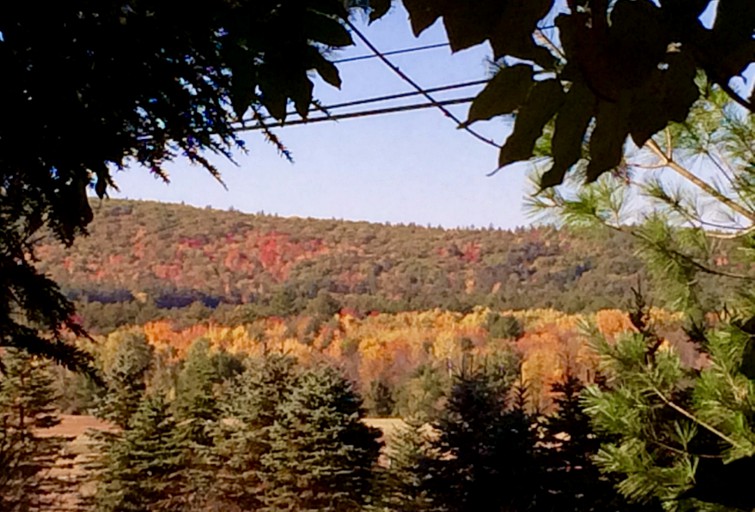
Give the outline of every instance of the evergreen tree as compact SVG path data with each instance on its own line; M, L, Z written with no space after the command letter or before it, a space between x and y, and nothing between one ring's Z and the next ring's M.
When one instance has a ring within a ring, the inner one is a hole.
M213 431L217 428L215 423L221 419L221 413L216 398L215 388L220 380L217 367L210 352L209 342L205 339L198 339L190 346L177 380L176 397L172 405L177 423L177 433L184 447L183 470L182 482L187 486L181 491L193 508L200 508L211 493L211 487L215 477L215 469L211 463L210 455L214 445Z
M204 339L198 339L190 346L178 377L175 400L173 404L177 421L184 423L190 440L203 445L210 445L212 442L209 424L217 420L219 413L214 390L215 386L219 381L219 377L211 356L209 340Z
M441 409L442 400L450 385L448 372L428 363L420 366L415 370L410 380L402 386L397 402L396 409L400 416L413 418L418 421L427 422L434 420Z
M260 475L263 455L270 451L269 429L279 418L279 404L286 399L294 386L295 376L295 361L287 356L270 355L258 360L250 361L247 369L233 381L221 404L222 421L216 424L215 443L210 455L210 460L215 473L212 495L209 499L235 506L242 510L260 510L262 495L265 489Z
M54 494L63 484L46 473L54 463L61 442L54 438L39 438L35 430L53 427L60 422L54 406L55 394L52 373L47 363L19 349L7 349L0 360L3 369L0 375L0 510L7 511L43 510L53 504Z
M111 360L106 362L104 372L108 391L100 412L104 417L122 428L128 428L130 418L138 408L146 388L146 378L153 361L153 348L148 344L144 335L128 332L116 335L111 335L108 340L108 346L112 346L114 351Z
M615 476L603 474L593 460L606 438L598 436L591 426L589 416L583 411L580 397L585 385L568 370L563 380L554 384L552 388L556 410L541 423L543 434L539 447L538 459L543 469L543 491L538 502L538 511L566 512L660 510L660 506L656 503L649 505L629 504L614 486L619 482Z
M533 487L538 481L534 468L534 439L531 419L524 409L523 391L516 395L522 398L507 411L506 390L499 385L500 379L494 379L485 371L477 370L455 376L452 388L440 418L434 425L439 434L433 445L441 455L438 464L438 477L433 492L439 501L451 512L475 511L526 510L532 504L535 494Z
M662 501L670 508L706 511L749 510L755 507L754 498L746 483L754 468L752 464L755 439L752 416L746 412L754 410L750 386L740 387L734 392L732 383L745 383L740 372L744 350L750 337L732 326L706 334L712 364L701 370L684 367L675 351L664 345L646 324L638 321L638 332L626 335L612 345L595 333L594 339L609 379L607 387L589 386L585 391L585 410L598 434L607 437L595 459L602 470L614 474L618 480L618 488L630 501L642 503ZM632 315L636 322L641 315Z
M748 487L755 465L755 393L753 383L751 342L755 329L748 327L755 310L752 291L753 227L755 216L753 179L755 175L755 118L733 105L724 88L697 81L704 95L693 107L685 124L670 125L662 136L655 136L636 154L622 159L618 177L605 177L576 191L551 189L536 196L531 203L537 208L553 208L570 224L593 228L603 227L632 234L653 280L655 294L686 316L688 341L695 344L700 356L695 364L683 360L678 350L655 331L650 313L641 299L631 316L636 332L612 343L596 332L590 334L609 382L607 387L590 386L584 391L585 409L597 433L605 438L595 459L602 471L616 475L622 495L635 502L661 501L667 509L719 510L754 510L755 496ZM712 275L717 287L743 292L711 302ZM641 193L649 208L644 212L627 208L627 200ZM639 176L632 168L647 168L646 156L655 159L657 170L653 177ZM726 179L693 172L701 163L698 157ZM740 247L730 258L719 257L725 243ZM715 315L719 325L709 324Z
M370 382L369 389L365 400L370 414L376 417L383 418L392 417L396 403L393 397L393 391L391 385L382 378L377 379L377 380Z
M99 486L95 501L96 509L105 512L142 512L182 510L183 490L182 473L184 448L177 434L175 421L169 412L168 404L158 395L145 397L129 421L127 430L107 438L102 445L102 470L99 476Z
M434 479L438 478L437 473L439 456L429 438L429 425L408 425L390 435L388 455L388 468L381 473L380 503L384 510L394 512L442 512L445 505L433 492L436 487Z
M319 366L301 373L287 399L278 404L278 420L269 427L270 450L262 456L265 489L261 511L272 512L288 510L334 512L360 511L371 500L375 469L380 449L379 432L361 423L363 412L361 400L347 380L335 368Z

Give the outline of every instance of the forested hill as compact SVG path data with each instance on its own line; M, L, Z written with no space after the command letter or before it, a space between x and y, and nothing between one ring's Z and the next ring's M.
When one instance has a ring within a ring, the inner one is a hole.
M292 314L310 307L347 307L360 312L414 310L437 307L460 310L477 304L506 309L552 307L569 312L626 306L632 288L642 276L642 262L635 256L630 237L606 233L579 233L549 228L520 229L512 232L492 229L445 229L406 225L387 225L345 221L285 218L153 202L107 200L97 209L90 237L82 237L71 251L50 241L39 246L40 267L61 285L65 291L81 303L142 303L161 309L183 307L199 301L212 310L221 305L247 304L247 311L273 315Z

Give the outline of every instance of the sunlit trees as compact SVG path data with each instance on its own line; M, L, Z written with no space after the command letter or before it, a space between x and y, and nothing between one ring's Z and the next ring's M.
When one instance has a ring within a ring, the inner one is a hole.
M270 450L262 456L262 472L266 487L262 510L273 512L287 510L358 511L375 498L373 493L374 471L380 449L379 432L362 423L363 414L362 401L350 384L337 370L326 366L320 366L303 372L297 379L287 399L278 404L278 420L269 428Z
M158 395L144 397L135 413L130 418L125 431L107 436L100 446L102 468L97 478L98 484L95 506L97 510L105 512L121 512L174 511L183 510L184 479L184 449L177 434L176 424L164 399Z
M279 404L287 399L295 384L295 362L290 358L274 355L250 362L246 370L232 381L220 409L223 419L217 425L214 445L210 454L210 470L215 472L211 481L210 497L222 503L228 503L243 509L258 509L262 506L265 481L262 476L262 457L271 450L270 429L279 418Z
M9 349L0 358L1 369L0 376L0 509L10 511L41 510L54 504L50 495L54 490L54 476L49 474L61 444L54 438L40 438L37 430L53 427L60 422L54 404L55 396L53 376L47 362L18 349Z
M130 418L138 408L141 401L147 385L147 373L152 364L154 348L147 343L144 336L132 331L123 333L115 333L109 337L106 347L109 351L105 353L104 364L104 373L108 391L104 399L101 409L102 415L122 428L126 428Z

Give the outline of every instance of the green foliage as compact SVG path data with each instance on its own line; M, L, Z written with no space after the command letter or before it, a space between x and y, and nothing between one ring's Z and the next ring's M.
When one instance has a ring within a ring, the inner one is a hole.
M580 398L584 385L573 375L567 374L564 380L553 385L555 411L541 422L542 439L539 443L538 460L544 470L542 474L544 488L538 510L573 512L587 511L620 510L624 511L661 510L659 503L654 501L646 505L629 504L615 487L618 482L615 474L603 475L594 460L603 442L607 443L610 439L600 435L593 430L589 417L582 409Z
M212 444L210 429L210 424L217 420L219 413L215 391L215 385L220 382L220 376L216 373L217 369L213 363L209 342L204 339L198 339L190 347L178 378L175 400L172 404L178 421L183 422L182 426L188 439L192 442L207 446Z
M309 301L305 310L308 313L318 318L325 320L329 319L339 312L341 308L341 304L329 293L322 289L317 292L316 297Z
M55 493L64 485L48 472L59 455L61 444L59 439L38 437L38 430L53 427L60 422L54 404L55 398L54 383L51 369L46 362L21 350L7 349L0 359L2 370L0 374L0 469L0 509L11 512L16 511L42 510L55 504Z
M432 446L441 456L436 462L438 475L433 493L448 511L496 511L508 509L527 510L534 502L539 479L534 461L534 438L531 419L523 409L524 401L516 401L508 410L506 397L508 389L501 387L499 380L491 378L484 370L472 373L457 375L439 419L432 424L438 435Z
M448 372L430 364L426 364L417 368L414 374L408 381L404 383L398 394L396 409L401 417L410 418L419 422L427 422L436 419L441 408L443 398L450 387L450 380Z
M107 346L113 350L112 359L105 361L104 373L108 390L103 402L100 413L106 418L122 428L127 428L131 417L139 406L146 388L146 380L147 374L153 362L153 347L149 345L143 335L128 332L112 334L107 341Z
M250 361L248 368L233 381L221 404L221 413L224 420L217 424L216 438L211 454L211 466L216 472L212 493L219 502L232 504L242 509L258 510L262 505L264 482L261 475L262 467L262 457L271 450L269 430L279 418L279 404L287 399L295 383L295 368L293 359L272 355L259 360Z
M279 419L269 428L270 450L262 456L263 474L267 489L263 499L265 511L293 510L358 511L372 499L373 470L376 464L380 448L379 432L361 423L363 416L362 402L348 381L334 368L323 366L304 371L298 378L287 399L278 405Z
M515 340L519 338L524 334L524 330L520 321L511 315L504 315L494 312L490 312L486 321L486 327L491 337L496 338L508 339Z
M620 478L618 488L627 498L640 503L659 500L672 510L745 510L753 507L752 496L741 477L751 470L753 457L752 382L741 373L750 337L739 328L726 326L703 333L710 362L700 370L685 368L674 350L665 347L641 314L632 316L639 333L625 336L612 345L595 334L596 345L608 380L606 388L588 387L584 395L585 409L598 435L607 435L595 460L603 470Z
M147 396L141 402L138 409L131 418L125 431L107 437L100 447L102 470L98 476L98 487L95 502L96 509L101 511L136 512L181 510L184 465L183 456L184 450L176 429L176 424L169 412L168 404L160 396Z
M419 425L407 425L391 434L388 456L389 463L388 468L382 475L380 491L380 504L385 510L400 512L432 512L444 509L444 504L438 500L433 491L438 487L433 480L439 477L436 473L438 455L433 448L428 433L429 428Z

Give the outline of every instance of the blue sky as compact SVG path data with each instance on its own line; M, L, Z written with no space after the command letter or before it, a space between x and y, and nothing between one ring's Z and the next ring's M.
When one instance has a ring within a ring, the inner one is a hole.
M121 192L112 196L176 202L220 208L233 207L241 211L274 213L278 215L441 225L447 227L476 225L511 228L529 223L523 209L527 166L507 168L493 177L485 177L496 166L497 150L461 131L440 112L434 109L284 128L275 130L296 159L291 165L257 131L244 134L249 154L236 154L238 167L217 158L213 161L221 168L227 191L201 169L180 160L170 167L171 184L165 185L141 168L115 174ZM392 61L425 88L486 78L489 47L481 46L452 55L448 47L392 57ZM340 91L318 82L315 93L324 105L412 90L376 58L339 65L344 83ZM439 23L415 39L411 32L406 13L398 4L389 15L367 28L365 21L356 24L382 52L445 41L445 35ZM480 130L500 143L511 129L501 120L480 124ZM360 44L338 53L337 58L368 54L369 50ZM473 96L480 87L437 95L441 98ZM465 118L468 105L450 107L458 117Z

